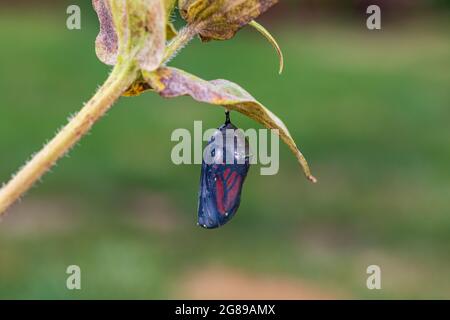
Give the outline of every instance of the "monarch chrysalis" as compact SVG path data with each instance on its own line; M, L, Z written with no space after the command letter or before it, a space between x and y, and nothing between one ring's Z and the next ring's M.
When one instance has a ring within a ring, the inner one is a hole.
M226 112L226 123L219 128L209 141L204 153L202 165L199 194L198 217L198 225L204 228L210 229L217 228L229 222L234 216L239 207L242 187L250 167L249 143L241 131L230 122L229 112Z

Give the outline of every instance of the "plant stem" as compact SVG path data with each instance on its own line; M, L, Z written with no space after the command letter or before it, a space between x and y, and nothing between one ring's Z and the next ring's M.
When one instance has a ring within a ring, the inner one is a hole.
M71 119L68 124L23 167L19 171L0 191L0 216L23 194L55 164L57 160L66 154L90 129L110 108L114 103L131 84L137 78L138 72L138 68L135 62L121 62L115 66L107 80L98 91L76 116Z
M73 147L112 106L138 77L138 73L139 69L135 62L124 61L116 64L110 75L104 84L85 106L81 110L77 115L70 120L68 124L23 167L11 179L0 191L0 218L8 208L33 186L35 182L41 178L53 165ZM197 33L195 25L191 25L179 31L178 35L170 42L166 48L163 63L169 62L184 46L188 44Z
M188 25L179 31L176 37L172 39L166 47L165 54L163 59L163 63L167 63L176 56L178 52L186 46L194 37L197 33L195 25Z

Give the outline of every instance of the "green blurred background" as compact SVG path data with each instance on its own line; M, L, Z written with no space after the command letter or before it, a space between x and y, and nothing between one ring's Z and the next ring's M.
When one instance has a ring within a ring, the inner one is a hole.
M272 48L257 32L246 27L232 41L203 44L196 39L171 64L208 79L224 78L239 83L284 120L321 181L313 186L304 179L296 161L285 145L281 146L280 171L277 176L261 176L256 165L251 171L245 185L241 207L234 221L219 230L209 231L195 227L200 165L176 166L170 161L172 131L177 128L193 129L194 120L204 120L204 128L218 127L224 120L223 111L185 98L166 100L150 93L136 98L123 98L78 146L51 171L0 223L0 298L127 298L150 299L181 298L346 298L450 298L450 14L448 1L284 1L261 19L278 39L284 50L287 68L282 76L277 76L277 60ZM67 117L77 111L107 76L110 68L97 61L93 44L99 27L89 1L0 1L0 181L5 181L66 122ZM378 2L383 9L382 31L367 31L365 6ZM82 291L66 290L66 267L75 263L82 269ZM82 30L66 30L66 7L77 3L82 9ZM366 267L379 264L382 271L382 291L366 289ZM260 126L236 113L232 120L243 129Z

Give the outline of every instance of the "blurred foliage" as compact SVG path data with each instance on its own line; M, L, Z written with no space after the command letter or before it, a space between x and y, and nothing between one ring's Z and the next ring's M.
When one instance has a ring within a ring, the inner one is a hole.
M287 148L281 146L280 173L275 176L260 176L257 165L251 170L244 191L242 205L234 221L222 229L210 232L195 227L200 166L175 166L170 161L172 131L177 128L193 129L193 120L203 120L205 128L218 127L223 121L223 111L187 99L165 100L152 94L122 99L80 144L0 223L0 298L176 298L189 269L201 270L216 264L263 277L281 275L296 281L306 281L335 297L376 298L450 298L449 252L450 136L448 121L450 114L450 52L448 15L434 17L384 26L382 32L368 32L363 21L356 20L343 24L320 21L305 25L289 20L270 26L285 50L287 66L284 76L277 76L277 60L270 46L252 30L243 30L230 42L192 43L172 63L207 79L226 78L241 84L283 119L304 151L320 181L316 187L307 183ZM93 48L98 25L95 19L83 18L82 31L68 31L65 27L65 8L62 2L53 14L42 8L19 13L13 9L0 10L0 70L0 180L4 181L63 124L66 118L77 111L106 77L109 69L97 60ZM65 289L65 267L76 263L82 267L83 290L74 293ZM383 290L375 292L365 288L366 267L378 263L383 269ZM241 116L233 115L234 122L244 129L259 126ZM83 14L94 15L87 2L82 8ZM217 290L211 282L210 291Z

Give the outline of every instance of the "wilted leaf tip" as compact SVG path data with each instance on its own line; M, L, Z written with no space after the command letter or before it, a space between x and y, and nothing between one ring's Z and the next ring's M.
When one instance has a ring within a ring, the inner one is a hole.
M284 69L284 56L282 51L281 48L276 40L265 27L253 20L248 24L254 28L264 36L272 45L275 49L279 57L279 74L283 74L282 73Z

